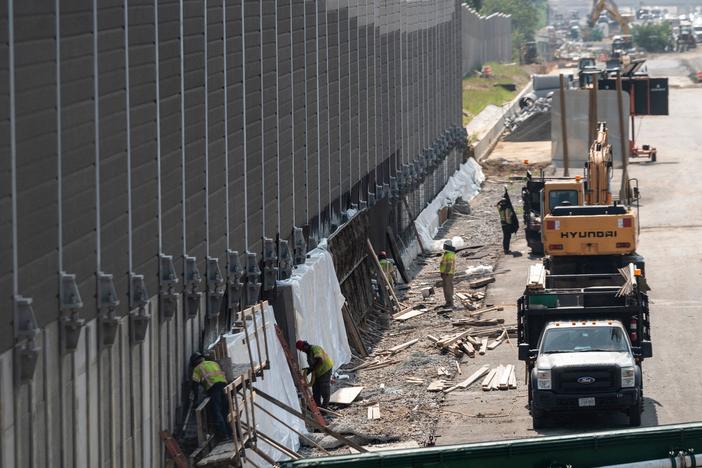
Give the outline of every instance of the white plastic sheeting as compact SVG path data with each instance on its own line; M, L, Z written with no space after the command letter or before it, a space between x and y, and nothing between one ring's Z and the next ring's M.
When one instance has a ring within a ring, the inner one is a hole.
M441 251L445 239L434 240L439 228L439 222L438 211L443 207L454 203L459 197L468 202L478 193L485 178L480 165L471 157L466 163L462 164L450 179L442 190L420 214L414 222L425 250L436 252ZM462 244L463 240L459 238L451 240L458 249Z
M269 304L264 309L266 336L268 344L270 364L270 369L265 371L263 379L259 378L254 384L255 388L263 391L295 409L301 411L295 385L290 372L284 352L276 336L273 308ZM298 434L287 428L259 409L255 408L255 420L257 429L279 443L296 452L300 445ZM235 366L244 365L249 366L249 355L244 332L225 335L226 343L231 361ZM273 404L261 398L255 398L256 403L303 434L307 433L304 423L299 419ZM289 458L276 449L259 439L258 444L259 448L276 461ZM257 346L254 330L253 321L247 320L247 326L254 362L258 362ZM259 346L263 355L265 342L262 335L263 325L260 309L256 311L256 321L258 326ZM247 451L247 456L258 459L255 453ZM264 464L263 460L257 460Z
M323 248L318 247L310 252L305 263L296 267L291 278L284 282L292 285L293 299L296 321L296 334L297 338L322 346L334 362L335 369L351 360L351 350L349 345L342 313L342 307L345 302L336 274L331 254Z

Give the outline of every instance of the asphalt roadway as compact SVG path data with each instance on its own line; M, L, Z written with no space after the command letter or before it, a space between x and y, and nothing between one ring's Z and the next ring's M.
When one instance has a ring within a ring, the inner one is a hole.
M702 372L702 210L700 206L702 181L702 87L683 87L670 90L670 116L643 118L640 123L639 144L649 144L658 148L658 161L654 163L631 163L629 175L638 179L642 197L640 209L641 233L638 251L646 258L646 274L650 286L652 333L654 356L643 363L645 404L642 419L643 426L702 421L702 394L699 390ZM478 386L449 394L442 410L436 434L440 445L460 443L620 429L628 427L628 418L620 413L574 416L554 419L548 429L537 431L531 430L531 418L528 413L523 363L516 360L516 347L504 344L471 365L477 369L482 364L515 364L519 383L518 390L482 392ZM539 260L530 257L523 236L519 236L512 247L517 253L502 260L497 268L510 270L488 288L488 302L503 305L506 309L500 313L507 323L514 323L517 299L523 290L528 265ZM685 70L667 56L662 63L652 62L648 67L653 70Z

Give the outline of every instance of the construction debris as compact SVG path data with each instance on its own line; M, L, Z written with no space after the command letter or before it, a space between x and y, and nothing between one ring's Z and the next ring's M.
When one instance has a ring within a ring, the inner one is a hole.
M330 403L341 405L347 405L353 402L358 396L364 387L361 386L357 387L351 387L341 388L337 390L331 395L330 399Z
M438 380L433 380L427 388L427 391L432 392L437 392L441 391L445 388L446 384L446 382L442 379L436 379Z
M380 411L379 404L377 403L367 408L367 419L369 420L380 419Z
M423 314L429 310L426 308L419 309L406 309L399 314L393 316L393 320L403 322L412 318Z
M449 393L453 391L458 388L464 389L468 387L478 380L487 373L489 372L489 365L484 365L465 380L445 390L444 389L444 393Z

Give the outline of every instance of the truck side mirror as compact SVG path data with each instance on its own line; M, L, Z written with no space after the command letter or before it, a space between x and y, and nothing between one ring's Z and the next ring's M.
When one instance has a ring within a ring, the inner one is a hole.
M653 354L652 351L652 342L650 341L645 340L641 342L641 357L645 359L646 358L651 358Z
M518 359L522 361L528 361L530 356L530 348L528 343L522 343L518 345Z

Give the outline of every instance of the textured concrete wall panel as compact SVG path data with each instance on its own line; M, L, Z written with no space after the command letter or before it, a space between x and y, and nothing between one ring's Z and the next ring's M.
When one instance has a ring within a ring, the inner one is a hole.
M388 210L387 223L405 242L412 237L411 222L399 199L405 197L415 215L430 201L459 163L456 132L459 122L463 7L455 0L337 0L296 2L292 0L135 0L48 2L0 1L0 365L0 466L164 466L159 430L176 429L184 404L182 391L189 354L208 345L229 322L206 319L204 295L195 317L188 318L181 298L171 319L159 307L159 254L172 255L180 292L184 292L184 256L194 256L204 279L207 256L218 258L224 274L227 248L262 255L262 237L289 239L294 226L307 228L312 246L341 222L343 211L374 199ZM59 301L59 272L74 273L84 306L75 313L84 320L75 349L66 349L67 341ZM106 343L98 310L97 272L112 274L118 301L115 343ZM130 302L130 273L143 275L151 299L144 309L151 317L143 342L137 340ZM39 332L33 340L14 333L14 295L31 298ZM30 382L19 380L15 360L21 347L39 350Z

